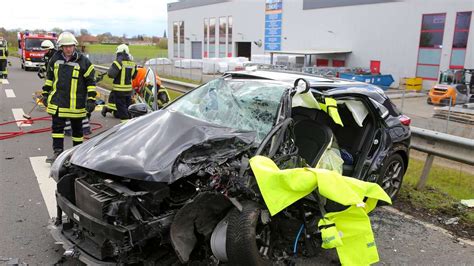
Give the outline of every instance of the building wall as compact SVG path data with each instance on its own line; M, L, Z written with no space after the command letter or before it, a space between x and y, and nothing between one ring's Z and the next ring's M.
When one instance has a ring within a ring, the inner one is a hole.
M282 50L319 50L324 49L349 50L353 52L347 56L346 67L369 67L370 60L376 60L381 61L381 72L392 74L398 83L399 77L415 76L419 46L422 15L434 13L446 13L446 17L441 55L440 70L444 70L449 68L455 23L456 13L466 11L474 11L474 2L470 0L409 0L370 4L311 9L303 9L304 0L283 0ZM190 41L203 41L203 22L204 18L224 16L233 16L233 52L235 56L235 41L248 41L252 43L252 54L265 54L264 47L257 47L253 41L264 40L265 0L256 1L248 0L235 0L227 2L172 11L168 11L168 32L172 33L172 22L181 20L185 20L185 36L191 39L185 41L185 58L191 58L191 52ZM474 13L471 17L471 23L465 61L465 67L474 69ZM174 56L172 52L172 39L170 35L169 42L170 57ZM427 81L425 85L428 86L435 81Z
M222 16L233 16L233 39L232 54L235 54L235 42L252 42L252 54L264 54L263 46L258 48L252 41L263 40L264 32L264 17L265 1L252 1L246 0L244 1L236 1L220 3L212 5L207 5L168 12L168 30L169 34L168 43L168 52L170 58L174 58L173 49L173 40L172 36L173 30L173 21L185 21L185 37L190 39L185 41L185 58L191 58L191 41L204 41L204 19L213 17L217 19Z

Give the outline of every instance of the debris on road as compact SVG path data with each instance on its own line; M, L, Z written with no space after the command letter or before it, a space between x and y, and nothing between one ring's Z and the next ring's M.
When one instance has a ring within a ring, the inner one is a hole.
M460 203L465 206L469 208L473 208L474 206L474 199L469 199L465 200L461 200Z
M454 217L450 219L449 219L444 222L447 226L448 225L454 224L454 225L458 224L458 223L460 219L459 217Z

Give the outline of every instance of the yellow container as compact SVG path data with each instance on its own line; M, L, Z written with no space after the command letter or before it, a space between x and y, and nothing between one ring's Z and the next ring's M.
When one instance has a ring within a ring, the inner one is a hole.
M403 79L403 85L405 85L407 91L408 90L414 90L418 91L422 89L422 78L414 77L406 77L404 78Z

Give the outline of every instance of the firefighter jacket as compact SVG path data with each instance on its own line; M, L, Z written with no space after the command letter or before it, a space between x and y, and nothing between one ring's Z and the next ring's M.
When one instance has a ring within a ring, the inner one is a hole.
M52 56L58 51L54 49L50 49L43 57L43 59L44 65L40 67L39 72L42 75L46 75L47 70L49 62L52 57ZM46 78L46 77L47 76L43 77Z
M113 62L108 71L108 76L113 79L113 91L114 91L120 94L130 95L132 90L132 80L136 77L137 73L137 67L135 63L131 61L128 55L123 53L119 53L116 60Z
M6 60L8 55L8 51L7 47L0 47L0 60Z
M52 115L57 113L59 117L72 118L82 118L86 116L86 100L95 100L96 94L95 74L94 67L88 59L77 51L75 51L71 59L66 62L62 52L55 53L50 60L48 65L46 79L43 89L43 96L47 97L48 106L47 107L47 112Z

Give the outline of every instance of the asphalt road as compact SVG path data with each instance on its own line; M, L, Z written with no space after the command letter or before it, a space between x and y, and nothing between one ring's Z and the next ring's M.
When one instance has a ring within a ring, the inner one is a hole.
M392 100L403 113L409 116L412 120L412 126L423 128L450 134L467 138L474 139L474 125L471 125L452 121L448 121L444 119L434 118L433 116L435 112L434 110L435 106L427 104L426 101L427 97L418 97L414 98L407 98L403 100L399 99Z
M6 140L0 140L0 265L8 258L18 258L20 262L36 265L50 265L59 261L64 250L54 242L47 228L50 218L54 213L54 185L47 177L48 165L44 163L45 157L51 154L51 139L49 133L26 135ZM474 246L472 241L459 241L439 228L424 224L388 208L389 209L378 209L372 216L373 225L380 256L380 264L467 265L474 263ZM14 120L13 109L21 108L25 113L33 107L32 92L41 89L42 83L35 72L26 72L20 69L18 60L13 58L9 73L8 84L0 85L0 123ZM109 117L105 119L96 111L92 117L92 121L101 123L104 127L96 133L117 123L115 119ZM328 252L323 256L308 262L308 264L330 264L336 258L334 252ZM22 127L26 130L49 127L51 122L45 121ZM16 124L0 126L0 132L19 131ZM35 117L46 116L45 112L35 108L31 115ZM67 146L71 146L71 140L66 137L65 142ZM75 260L68 263L75 264Z

